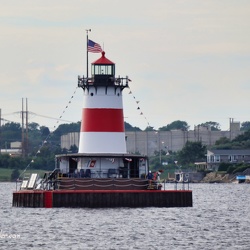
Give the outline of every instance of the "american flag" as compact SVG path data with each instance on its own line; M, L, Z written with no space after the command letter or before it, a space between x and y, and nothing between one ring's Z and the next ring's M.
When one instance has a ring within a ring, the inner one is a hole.
M97 43L93 42L95 41L89 40L88 41L88 52L97 53L102 52L102 50L101 46Z

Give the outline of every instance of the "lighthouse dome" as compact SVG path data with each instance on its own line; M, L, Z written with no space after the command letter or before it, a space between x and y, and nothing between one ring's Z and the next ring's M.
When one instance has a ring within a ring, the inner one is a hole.
M107 65L107 64L110 65L114 65L114 63L112 61L105 57L105 53L106 52L102 51L102 56L91 64L93 65L94 63L94 65L98 64Z
M112 85L114 84L115 74L115 64L111 61L105 57L105 53L103 50L102 54L101 58L100 58L93 62L91 67L92 71L92 77L94 86L95 85L101 85L103 86Z

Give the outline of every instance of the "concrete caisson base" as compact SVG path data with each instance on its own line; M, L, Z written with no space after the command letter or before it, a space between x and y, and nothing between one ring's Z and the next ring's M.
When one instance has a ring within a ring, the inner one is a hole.
M112 190L65 190L43 191L31 191L24 190L20 191L13 192L13 206L18 207L43 207L47 208L58 207L77 207L97 208L120 207L192 207L192 191L188 190Z

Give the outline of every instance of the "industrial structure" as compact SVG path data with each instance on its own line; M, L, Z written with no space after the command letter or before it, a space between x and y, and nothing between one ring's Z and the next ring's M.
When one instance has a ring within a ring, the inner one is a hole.
M210 127L195 126L194 130L185 131L181 130L161 131L126 131L125 133L127 153L138 153L144 155L153 156L155 152L164 151L171 151L175 152L181 150L187 141L201 141L203 145L209 146L213 146L217 140L219 140L221 137L225 137L231 140L243 133L240 130L240 122L235 122L232 120L230 120L230 127L228 131L212 131ZM74 132L61 136L61 148L64 148L68 150L74 145L79 147L79 132Z

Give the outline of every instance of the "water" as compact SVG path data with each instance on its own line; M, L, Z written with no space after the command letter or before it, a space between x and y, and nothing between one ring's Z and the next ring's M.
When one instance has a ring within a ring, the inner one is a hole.
M77 209L55 208L51 209L37 208L18 208L12 207L12 192L15 188L15 183L0 183L0 249L55 249L112 250L134 250L197 249L250 249L250 195L250 185L246 184L189 184L193 192L193 207L185 208L141 208L135 209L127 208L105 209ZM172 183L168 188L173 188Z

